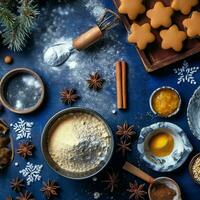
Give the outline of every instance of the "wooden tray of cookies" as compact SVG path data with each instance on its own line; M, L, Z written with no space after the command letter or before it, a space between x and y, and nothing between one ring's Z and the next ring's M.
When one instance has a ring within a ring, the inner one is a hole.
M142 61L145 67L146 71L151 72L162 68L170 65L176 62L181 60L198 53L200 52L200 39L189 39L188 37L184 43L184 48L179 52L177 52L172 49L165 50L161 48L161 39L159 35L160 30L164 29L165 28L160 28L158 29L152 29L152 33L155 35L156 39L152 44L149 44L145 50L140 50L136 47ZM172 17L172 24L176 24L179 28L181 30L185 30L185 29L182 24L182 21L190 16L181 14L181 12L175 11ZM128 33L130 32L130 27L133 22L129 19L127 15L121 14L120 15L121 19ZM139 24L143 24L150 21L151 20L146 17L146 11L145 13L138 16L134 22L138 23ZM143 2L146 8L146 10L152 9L154 5L156 1L157 0L148 0ZM170 6L171 2L171 0L161 0L165 6ZM114 3L116 8L118 9L120 5L120 0L113 0ZM192 9L192 10L196 10L200 11L200 2L197 6ZM199 24L196 25L199 26Z

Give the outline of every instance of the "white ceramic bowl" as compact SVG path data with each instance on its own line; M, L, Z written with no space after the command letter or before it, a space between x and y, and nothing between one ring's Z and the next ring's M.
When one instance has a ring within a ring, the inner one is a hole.
M193 148L188 139L186 135L182 129L176 125L168 122L158 122L142 129L140 133L139 139L138 141L137 148L141 155L141 158L147 163L150 168L156 171L161 172L169 172L174 170L181 166L185 161L188 157ZM161 131L170 132L174 139L174 146L173 150L170 155L163 157L158 157L154 155L149 151L149 147L148 144L151 137Z
M190 100L188 105L187 112L187 117L189 126L193 134L196 138L200 140L200 87L198 87L195 91Z

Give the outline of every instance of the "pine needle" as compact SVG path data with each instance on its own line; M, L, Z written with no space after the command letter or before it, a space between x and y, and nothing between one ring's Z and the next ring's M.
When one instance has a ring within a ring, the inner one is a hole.
M8 46L9 49L16 51L21 51L25 46L27 38L30 34L35 24L36 17L37 17L39 13L36 5L33 0L20 0L17 9L18 15L14 15L10 10L2 7L2 11L8 11L2 18L0 13L0 22L2 21L3 30L2 33L3 40L3 44Z
M15 15L7 8L0 5L0 22L1 26L6 27L11 27L14 23Z

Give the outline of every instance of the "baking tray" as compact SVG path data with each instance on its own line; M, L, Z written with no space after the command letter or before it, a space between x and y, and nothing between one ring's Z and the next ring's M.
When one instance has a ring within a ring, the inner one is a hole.
M146 71L151 72L157 70L175 63L176 62L184 59L200 52L200 40L196 38L197 39L188 39L184 42L184 46L182 51L178 53L171 49L167 50L163 50L160 45L161 43L161 39L159 35L160 30L164 28L161 28L157 29L152 29L152 31L155 35L157 40L153 43L148 45L148 47L144 50L140 50L136 47L140 57L143 63L146 70ZM182 23L183 20L188 17L183 15L179 12L176 11L173 15L172 18L172 23L178 25L178 27L182 30L184 30ZM120 14L121 19L128 33L130 32L130 27L133 22L134 21L129 20L128 16L126 15ZM136 23L141 24L145 23L146 22L150 22L150 20L146 17L146 13L143 14L138 16L138 17L135 21ZM156 1L157 0L148 0L143 2L146 8L146 10L151 9L154 5ZM120 5L120 0L113 0L114 3L117 10ZM169 6L171 2L171 0L162 0L160 1L164 3L164 5ZM192 10L200 10L200 4L199 4Z

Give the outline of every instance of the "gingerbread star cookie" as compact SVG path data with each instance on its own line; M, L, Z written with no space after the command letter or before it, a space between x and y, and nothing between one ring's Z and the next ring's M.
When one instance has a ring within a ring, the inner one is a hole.
M170 7L165 7L162 2L156 2L153 9L148 10L146 14L149 19L150 19L150 23L153 28L159 28L161 26L167 27L171 26L172 22L171 17L173 13L173 9Z
M128 16L131 20L135 20L138 15L144 13L146 9L144 5L142 4L143 0L121 0L121 4L119 8L118 7L118 12L122 14L127 14Z
M196 11L194 11L191 16L191 17L184 20L183 22L183 26L187 29L187 33L188 37L192 37L190 38L200 36L200 12Z
M176 25L174 25L169 28L170 29L160 31L160 36L162 39L161 47L164 49L169 49L171 48L178 52L183 48L183 42L187 37L185 32L184 31L180 31Z
M171 6L174 10L179 11L183 12L181 13L185 15L186 15L190 13L192 8L192 7L196 6L199 2L198 0L173 0L171 4Z
M148 43L152 43L155 39L154 33L153 35L151 32L151 28L150 24L146 23L142 25L139 25L135 23L133 23L130 30L131 30L131 34L128 37L128 42L131 43L136 43L138 48L141 50L145 49Z

